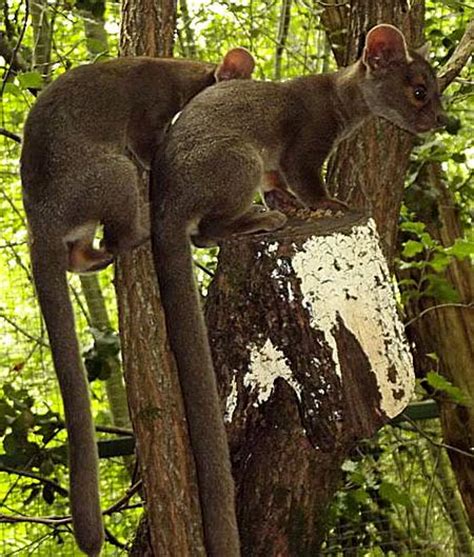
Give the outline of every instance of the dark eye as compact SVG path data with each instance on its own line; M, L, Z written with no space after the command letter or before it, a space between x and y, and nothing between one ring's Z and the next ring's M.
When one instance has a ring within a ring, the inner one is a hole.
M415 99L419 101L423 101L426 99L427 93L425 88L423 87L416 87L414 90L414 95Z

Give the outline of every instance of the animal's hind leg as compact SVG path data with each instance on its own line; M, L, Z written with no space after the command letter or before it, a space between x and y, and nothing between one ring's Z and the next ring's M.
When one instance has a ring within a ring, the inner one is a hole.
M73 272L81 273L81 274L99 271L105 268L113 262L113 258L112 254L106 251L105 248L95 249L89 241L78 240L69 245L68 267L68 271Z
M104 202L101 220L104 226L104 238L103 243L106 251L115 255L129 250L142 244L150 238L148 213L145 209L145 204L141 202L138 187L138 173L134 164L126 156L116 155L109 155L104 172Z

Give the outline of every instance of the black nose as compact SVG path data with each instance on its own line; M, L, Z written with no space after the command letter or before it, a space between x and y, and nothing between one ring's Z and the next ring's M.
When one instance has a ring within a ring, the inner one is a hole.
M436 118L436 121L439 127L444 127L448 124L449 120L449 117L443 112L442 112L438 114Z

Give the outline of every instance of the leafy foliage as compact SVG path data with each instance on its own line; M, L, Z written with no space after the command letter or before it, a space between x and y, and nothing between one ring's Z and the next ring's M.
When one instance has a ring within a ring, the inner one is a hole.
M378 435L376 439L363 443L350 459L343 464L343 484L332 504L329 517L329 537L321 554L381 555L412 555L416 554L437 555L447 554L447 540L457 539L458 533L452 519L460 501L452 496L453 478L446 461L446 456L426 439L420 439L418 432L407 426L401 425L396 428L384 428ZM422 426L425 433L435 436L439 425L433 421Z
M449 302L455 303L459 301L459 296L447 277L444 274L454 257L460 260L474 257L474 243L462 238L457 239L451 247L443 247L439 241L433 239L427 231L425 223L413 221L401 222L400 230L406 233L410 238L402 242L401 258L399 262L399 269L403 271L412 270L410 277L399 281L399 285L403 287L402 301L405 303L410 300L416 300L423 297L435 298L438 303Z

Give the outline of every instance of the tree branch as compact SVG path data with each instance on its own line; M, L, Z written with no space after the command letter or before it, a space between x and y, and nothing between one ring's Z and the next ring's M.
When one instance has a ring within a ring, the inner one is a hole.
M429 307L420 312L419 314L404 324L405 328L409 327L411 325L426 314L434 310L450 307L454 307L463 308L469 309L474 307L474 303L465 304L461 303L444 303L446 304L441 304Z
M19 52L15 52L10 44L6 33L0 31L0 54L5 60L10 61L11 72L12 71L16 73L22 71L27 71L27 64Z
M19 37L17 42L11 53L8 66L4 75L0 91L0 97L3 96L4 91L10 75L15 69L15 65L18 61L18 56L19 50L25 34L28 23L30 6L29 0L25 0L25 11L23 25L21 29Z
M66 525L72 522L72 516L60 517L31 517L19 515L6 515L0 512L0 523L19 523L21 522L41 524L56 527L62 525ZM110 515L114 513L123 510L125 504L142 486L142 481L140 480L130 487L130 488L122 497L109 507L103 511L102 515Z
M0 319L4 320L12 326L15 330L23 335L27 338L39 345L43 346L44 347L48 347L49 345L44 341L40 338L37 338L31 335L24 329L18 325L11 319L6 315L2 313L0 313Z
M468 61L474 50L474 20L471 20L464 34L452 55L443 67L439 73L438 80L440 90L443 91L459 74Z
M410 424L414 430L418 433L424 438L432 445L435 447L442 448L448 451L452 451L462 455L469 458L474 459L474 453L468 452L449 444L441 443L436 441L428 434L413 420L406 414L402 413L404 420Z
M2 135L20 144L21 144L21 140L22 141L20 136L14 133L9 131L4 128L0 127L0 135Z
M274 76L276 80L281 80L281 66L283 53L286 45L290 23L292 0L282 0L278 26L276 51Z
M50 485L52 487L60 494L64 496L68 496L68 490L63 487L55 481L40 475L28 471L22 470L0 465L0 472L5 472L10 474L14 474L18 476L34 479L39 481L44 484Z

